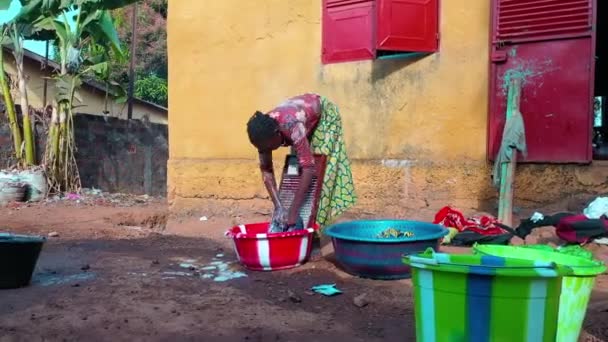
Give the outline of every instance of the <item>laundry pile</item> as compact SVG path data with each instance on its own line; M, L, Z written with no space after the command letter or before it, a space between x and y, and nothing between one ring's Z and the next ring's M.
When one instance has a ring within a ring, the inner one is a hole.
M565 212L555 214L546 216L542 215L523 220L516 230L518 236L524 238L531 233L533 229L548 226L552 226L556 228L556 235L561 239L567 242L583 244L591 242L596 239L608 236L608 197L598 197L585 208L582 214Z
M458 209L447 206L439 210L435 217L433 223L444 226L450 230L450 234L444 239L443 243L458 246L470 246L477 243L507 244L514 235L503 228L495 217L488 215L473 216L467 219Z
M608 197L598 197L586 207L582 213L561 212L551 215L545 215L537 212L528 218L521 221L518 227L514 229L504 225L492 216L486 215L467 218L459 211L450 207L444 207L436 214L434 223L442 225L451 230L451 234L444 238L443 243L458 246L470 246L476 243L483 244L508 244L514 236L524 239L536 228L553 226L558 237L568 243L584 244L594 241L600 243L608 241Z

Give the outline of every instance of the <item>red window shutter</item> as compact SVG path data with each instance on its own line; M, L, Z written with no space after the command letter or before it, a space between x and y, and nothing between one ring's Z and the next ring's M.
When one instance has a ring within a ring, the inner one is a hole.
M378 11L377 12L377 50L412 52L435 52L438 48L438 39L439 13L438 0L377 0Z
M495 38L498 41L508 41L515 42L535 40L541 40L545 38L564 38L590 34L592 26L592 0L497 0L497 26Z
M322 62L325 64L331 63L373 59L375 56L375 50L373 46L373 40L374 0L323 0L322 35Z

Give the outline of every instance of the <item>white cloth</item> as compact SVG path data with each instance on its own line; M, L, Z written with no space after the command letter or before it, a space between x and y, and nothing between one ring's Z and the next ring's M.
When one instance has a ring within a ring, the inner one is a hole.
M530 218L532 222L536 223L544 219L544 215L542 213L536 212Z
M608 197L598 197L585 208L583 212L586 217L590 219L598 219L603 216L608 216Z

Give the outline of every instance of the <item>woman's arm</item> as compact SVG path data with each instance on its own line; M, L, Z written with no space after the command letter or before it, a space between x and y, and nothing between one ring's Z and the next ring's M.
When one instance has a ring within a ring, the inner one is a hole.
M302 175L300 181L298 189L294 197L294 199L288 213L288 220L287 224L291 226L296 224L300 209L303 204L313 179L315 169L313 165L312 167L304 167L302 171ZM308 222L304 222L305 226Z
M293 146L297 154L299 163L302 168L302 172L298 189L296 192L294 199L288 212L287 224L291 226L296 224L300 209L304 203L307 194L311 185L314 174L315 168L313 153L312 149L305 135L305 127L300 123L294 126L291 137L294 142ZM308 222L304 222L306 225Z
M273 203L275 208L279 208L281 205L278 194L277 185L273 169L272 152L264 152L259 154L260 166L263 182Z

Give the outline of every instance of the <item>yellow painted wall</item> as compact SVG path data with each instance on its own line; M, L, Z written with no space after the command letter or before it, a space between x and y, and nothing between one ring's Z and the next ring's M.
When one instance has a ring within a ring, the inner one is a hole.
M24 58L25 73L29 78L27 83L28 95L28 99L31 106L35 108L40 108L44 107L44 101L43 97L44 89L44 77L51 77L50 73L42 71L38 62ZM78 91L83 101L77 112L95 115L102 115L105 108L105 92L90 87L84 86ZM150 122L164 124L168 124L167 113L152 106L144 105L140 103L134 103L133 110L133 119L140 119L146 115ZM120 104L110 99L108 103L109 116L127 119L127 103ZM11 53L5 53L6 60L5 65L7 73L16 81L16 70ZM47 89L47 98L50 102L55 96L55 89L52 80L49 79ZM19 103L18 97L15 97L15 103Z
M350 63L322 66L320 62L321 34L321 0L196 1L171 2L169 23L170 75L172 112L177 113L171 121L171 132L179 132L180 138L172 140L173 158L250 158L255 151L249 145L244 129L245 122L256 109L268 110L288 96L310 91L323 94L338 104L342 110L350 155L353 159L386 158L412 159L457 158L467 157L479 160L484 159L487 95L489 2L485 0L469 0L466 7L457 1L441 1L441 52L410 64L406 61L385 61ZM194 118L205 120L203 124L191 124Z
M349 155L354 162L353 169L359 200L358 210L398 214L407 209L439 209L440 205L451 204L469 208L477 207L495 197L496 191L490 187L490 168L486 162L486 137L488 73L488 43L490 8L489 0L468 0L465 7L461 1L441 0L440 27L441 37L440 52L418 60L369 61L324 65L320 61L321 37L321 0L180 0L169 2L168 41L169 53L170 131L169 194L176 208L203 200L243 200L262 199L266 196L257 170L256 151L248 141L245 129L247 120L256 109L267 111L287 97L305 92L317 92L337 103L341 110ZM573 190L584 186L573 174L575 168L543 169L531 166L522 168L517 182L528 187L517 192L519 199L534 201L559 197L564 189L543 191L542 183L534 182L539 173L564 179L569 174Z

